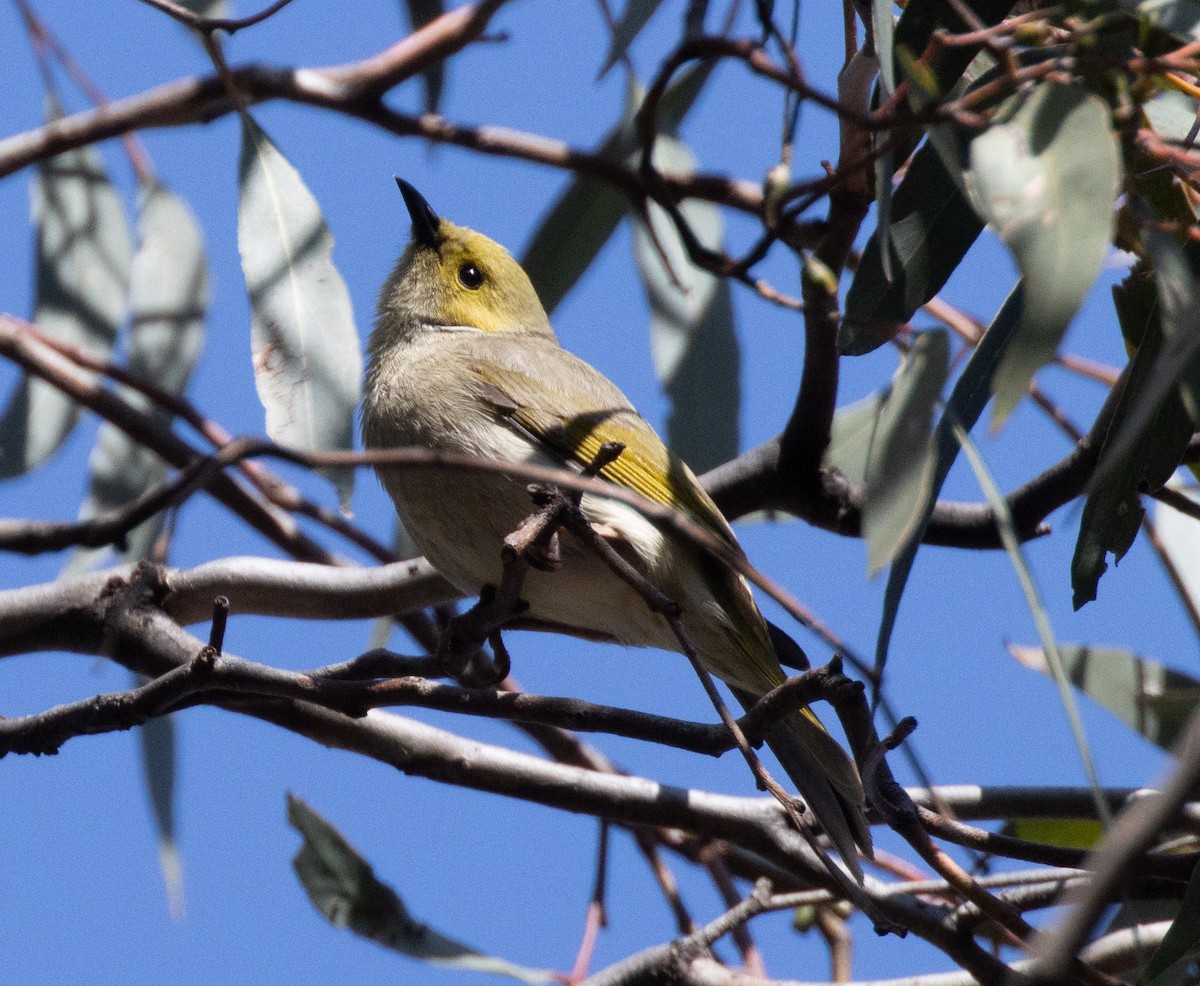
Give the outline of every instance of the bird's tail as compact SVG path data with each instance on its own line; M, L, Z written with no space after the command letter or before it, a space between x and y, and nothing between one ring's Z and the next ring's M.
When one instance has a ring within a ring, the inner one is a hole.
M825 730L813 714L805 710L787 715L771 729L765 740L858 882L862 882L863 876L858 860L859 849L870 859L872 855L872 842L864 811L865 800L857 769L843 749ZM748 710L757 700L756 696L739 689L733 689L739 701Z

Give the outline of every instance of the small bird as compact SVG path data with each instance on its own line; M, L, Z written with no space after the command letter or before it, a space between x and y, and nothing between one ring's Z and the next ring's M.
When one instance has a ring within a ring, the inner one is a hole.
M686 514L731 545L737 544L731 527L685 463L673 454L610 379L561 347L527 274L505 249L488 237L440 218L413 186L396 178L412 220L412 239L381 289L375 326L369 342L362 419L364 443L370 450L411 446L493 459L579 470L592 463L602 444L620 442L624 450L598 476ZM619 553L680 607L682 624L706 669L724 681L746 706L786 680L767 627L745 580L678 533L658 526L627 504L588 493L580 502L587 520ZM502 579L502 541L534 510L525 482L498 474L380 468L379 475L407 530L430 562L455 586L471 596ZM668 624L590 548L575 538L561 537L557 571L530 570L521 589L527 618L545 627L634 646L681 650ZM858 881L862 877L856 849L872 855L861 781L852 761L807 708L783 718L767 741Z

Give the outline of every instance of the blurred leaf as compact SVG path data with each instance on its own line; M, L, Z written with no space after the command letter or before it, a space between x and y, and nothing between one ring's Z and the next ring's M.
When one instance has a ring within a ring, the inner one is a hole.
M1155 491L1168 481L1183 455L1195 427L1175 384L1181 374L1197 372L1195 333L1184 310L1167 312L1163 282L1185 274L1176 268L1179 251L1166 235L1150 233L1166 268L1152 278L1140 264L1113 292L1116 311L1129 348L1135 349L1098 464L1086 496L1070 573L1076 610L1096 597L1098 581L1107 568L1106 555L1111 552L1118 563L1136 538L1143 514L1140 490Z
M838 347L844 355L861 355L890 340L921 306L936 295L984 227L931 143L919 149L893 196L886 240L891 246L893 277L889 282L883 268L878 228L869 240L846 297L845 314L838 333Z
M949 366L949 347L946 331L938 329L919 334L884 399L871 444L866 473L862 527L868 550L868 573L874 576L907 542L922 520L922 509L933 483L935 463L931 445L933 412L947 377Z
M1104 826L1099 820L1079 818L1018 818L1010 821L1003 826L1003 833L1022 839L1071 849L1090 850L1098 843L1104 834Z
M1196 100L1192 97L1176 90L1166 90L1143 104L1142 109L1154 130L1167 141L1184 141L1193 130L1196 124L1198 108ZM1200 3L1196 7L1200 11Z
M895 5L893 0L871 0L870 8L876 55L879 61L879 76L882 94L885 100L891 97L896 87L896 79L894 49L894 40L895 26L894 11Z
M460 969L504 975L531 984L549 983L557 979L552 972L523 967L475 951L414 920L396 892L376 878L372 868L330 824L294 795L288 793L288 820L305 838L293 861L294 869L315 907L336 927L345 927L396 952L436 964Z
M437 60L426 66L422 73L425 90L424 110L429 113L437 113L443 89L445 60ZM424 26L443 14L445 9L443 0L404 0L410 24L414 31Z
M613 30L608 56L600 69L599 76L603 77L618 61L625 57L630 45L660 5L663 0L627 0L622 13Z
M737 455L740 400L740 355L734 327L731 293L728 281L694 265L670 216L660 206L648 202L648 218L653 227L653 236L640 220L634 223L633 255L649 301L651 350L656 373L672 403L667 430L668 445L695 469L701 472ZM701 245L718 251L724 245L720 213L714 203L686 199L678 208ZM693 172L696 164L688 148L674 137L660 136L656 142L654 164L664 171Z
M1150 659L1139 657L1125 648L1059 644L1058 648L1068 677L1073 686L1099 703L1150 741L1165 749L1171 747L1200 698L1200 681ZM1044 649L1009 644L1010 654L1026 667L1049 675Z
M870 449L881 407L885 394L880 392L875 392L860 400L837 410L832 424L831 439L823 458L823 469L835 468L854 483L862 484L865 480Z
M967 188L979 214L989 222L1011 249L1023 274L1025 309L1021 324L995 375L993 424L999 426L1028 390L1033 373L1054 356L1062 336L1100 270L1114 233L1113 202L1121 187L1121 164L1106 102L1078 86L1042 82L1028 95L1015 96L1002 120L971 141Z
M1185 41L1200 40L1200 2L1191 0L1122 0L1120 6L1134 11L1152 25Z
M361 353L347 289L331 258L333 241L319 207L297 172L258 126L245 115L239 175L238 244L251 304L253 357L257 391L266 410L266 433L280 444L311 453L347 449L353 445L353 418L360 394ZM343 507L349 500L354 478L353 469L337 469L327 473L338 488Z
M129 372L174 395L183 394L203 344L205 316L209 297L208 273L201 231L188 205L152 178L146 178L139 189L138 249L131 264L129 293L131 324L126 343L126 367ZM78 516L83 520L117 510L163 482L168 471L163 460L110 423L101 424L89 461L90 489ZM158 514L132 531L121 557L126 563L146 558L162 528L163 516ZM76 574L95 567L108 556L108 548L76 550L64 574ZM121 396L132 405L150 414L165 426L172 416L138 391L122 387Z
M175 834L176 725L173 716L161 716L147 721L138 730L146 782L158 832L160 870L163 876L170 915L175 919L182 919L184 911L184 896L181 859ZM134 674L135 685L144 684L147 679Z
M628 203L623 193L609 183L592 176L576 175L539 225L521 261L548 313L552 312L588 268L628 210ZM710 75L714 64L710 62L683 73L664 95L660 105L660 125L665 133L674 131L688 113ZM638 145L633 119L638 97L630 100L623 120L600 144L597 154L615 161L625 161Z
M1190 877L1184 895L1172 924L1158 948L1151 957L1141 977L1146 986L1165 986L1176 981L1176 977L1170 975L1171 967L1191 956L1200 944L1200 863L1196 864Z
M952 34L962 32L963 26L962 19L956 9L955 0L909 0L895 28L893 46L898 63L905 52L914 61L921 56L936 30L943 29ZM935 100L948 93L979 52L980 46L941 46L928 72L930 96ZM1000 23L1014 7L1016 0L966 0L965 6L970 9L984 26L993 26Z
M954 385L936 432L933 478L921 506L919 523L915 526L906 545L896 553L889 572L876 648L875 665L877 672L884 668L892 634L906 583L940 491L961 447L952 429L956 423L968 432L973 428L990 397L992 377L1006 347L1020 320L1022 309L1022 290L1019 284L1005 301L974 351Z
M1179 573L1185 591L1194 607L1200 608L1200 522L1160 502L1154 504L1155 522L1164 551ZM1200 503L1200 496L1194 487L1187 489L1182 473L1176 473L1167 485L1182 493L1194 502Z
M111 352L125 311L131 250L127 221L119 195L108 180L99 153L91 146L64 153L41 163L31 186L31 205L36 241L35 321L40 331L55 339L106 356ZM45 380L23 376L0 420L0 479L20 475L40 465L61 445L80 417L80 406ZM62 115L56 101L49 101L47 116L52 120Z

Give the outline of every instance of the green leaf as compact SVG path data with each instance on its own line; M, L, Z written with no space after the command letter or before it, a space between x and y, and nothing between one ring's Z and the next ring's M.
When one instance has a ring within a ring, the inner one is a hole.
M881 392L875 392L860 400L837 410L831 427L831 439L823 458L823 468L836 469L851 481L860 484L865 482L872 440L885 394Z
M660 5L663 0L627 0L621 16L613 29L609 52L598 75L602 78L618 61L625 57L630 45Z
M1139 3L1134 0L1122 0L1120 5L1126 9L1132 9L1147 22L1160 30L1164 31L1183 41L1191 41L1200 39L1200 3L1195 0L1143 0Z
M1099 820L1080 818L1017 818L1003 825L1003 833L1022 839L1072 849L1091 850L1104 835L1104 826Z
M1033 373L1054 356L1060 340L1100 270L1114 232L1113 202L1121 187L1122 169L1107 103L1078 86L1043 82L1028 95L1014 96L1003 119L971 142L967 187L976 208L1012 250L1024 280L1025 311L1019 329L995 375L994 426L1002 423L1028 389Z
M1019 284L1003 304L956 381L937 429L934 450L935 462L932 481L920 506L919 523L914 527L907 544L896 553L889 571L876 647L875 666L878 672L884 668L892 634L906 583L940 491L959 452L960 445L953 431L956 423L968 432L973 428L990 397L992 377L1006 347L1019 322L1022 309L1022 292Z
M253 358L257 391L266 411L266 431L278 443L310 453L348 449L353 445L353 419L361 389L361 353L347 289L332 260L333 239L317 204L298 173L250 117L244 116L239 178L238 244L251 304ZM344 506L353 488L353 469L330 470Z
M1196 864L1192 872L1177 914L1160 945L1148 963L1140 980L1148 986L1163 986L1177 980L1170 975L1171 967L1184 960L1188 960L1200 942L1200 863Z
M399 953L439 965L465 970L504 975L532 985L553 982L557 977L549 971L526 968L476 951L415 920L394 890L377 879L370 864L324 819L297 797L288 793L288 821L303 835L303 843L292 864L312 903L335 927L343 927Z
M931 443L933 413L949 370L949 342L944 329L919 334L884 399L873 438L866 472L862 527L868 550L868 573L874 576L903 548L922 521L922 507L933 484L935 463Z
M184 910L184 899L182 865L176 836L175 803L176 755L176 726L173 716L162 716L148 720L138 730L145 778L158 833L159 863L167 895L169 912L174 919L182 919ZM144 684L147 679L134 674L135 685Z
M913 62L921 56L936 30L943 29L952 34L961 33L966 26L957 12L955 0L909 0L896 26L893 43L898 64L903 51ZM938 52L928 73L931 86L939 96L948 93L980 50L980 46L943 46ZM1016 0L966 0L966 6L984 26L993 26L1000 23L1014 7Z
M91 146L64 153L41 163L31 186L31 205L36 241L35 323L42 332L59 341L105 356L111 352L125 312L131 250L127 221L120 197L109 181L98 152ZM25 376L18 384L0 421L0 478L16 477L37 467L58 449L80 418L80 406L46 381ZM48 120L62 116L56 100L48 102Z
M1099 703L1147 739L1166 750L1172 746L1200 698L1200 681L1151 659L1140 657L1125 648L1066 644L1059 644L1058 648L1069 680L1075 688ZM1049 675L1044 649L1009 644L1009 651L1023 666Z
M422 73L425 90L424 110L429 113L437 113L444 85L444 76L445 60L436 60L427 65ZM409 22L414 31L424 26L443 14L445 9L443 0L405 0Z
M208 274L201 231L189 206L153 178L143 179L139 191L138 249L131 264L129 293L131 324L126 343L126 370L172 394L183 394L202 347L209 294ZM89 461L90 491L79 513L81 521L121 508L164 481L168 470L164 461L110 423L101 424ZM161 514L133 529L121 561L132 562L146 558L163 527ZM63 574L77 574L95 567L108 557L108 548L77 550ZM134 406L151 414L165 426L171 415L142 394L130 388L121 388L121 396Z
M927 144L918 150L892 198L890 217L884 240L891 248L893 277L889 281L884 270L879 229L871 235L847 295L844 317L838 332L838 347L844 355L866 354L891 339L922 305L936 295L984 227L932 144Z
M646 213L654 231L652 236L642 221L635 222L633 244L635 262L649 301L651 350L656 373L672 403L666 435L671 448L700 472L737 455L740 400L740 357L734 325L730 283L693 264L675 224L663 208L650 202ZM722 249L723 233L720 214L714 203L687 199L678 208L703 247L716 250ZM687 147L675 138L660 135L655 146L655 166L664 170L687 173L695 170L695 161Z
M625 195L608 182L592 176L577 175L542 220L521 260L547 312L552 312L588 268L628 210ZM683 74L665 93L660 104L659 120L663 132L672 133L683 121L711 74L713 63L706 63ZM633 119L640 96L631 94L623 120L602 141L597 151L600 156L616 161L625 161L639 145Z
M1197 374L1196 334L1188 323L1187 308L1177 309L1169 280L1191 276L1179 251L1165 234L1149 233L1163 266L1153 280L1140 264L1113 292L1116 311L1129 348L1135 349L1096 470L1086 496L1070 573L1076 610L1096 597L1098 582L1107 567L1106 556L1110 551L1118 563L1136 538L1143 514L1139 491L1156 491L1167 482L1181 459L1195 427L1176 384L1182 374Z

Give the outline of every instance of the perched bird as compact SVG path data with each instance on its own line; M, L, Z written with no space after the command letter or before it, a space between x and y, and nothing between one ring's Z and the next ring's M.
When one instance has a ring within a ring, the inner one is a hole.
M732 529L686 464L671 452L611 380L561 347L527 274L504 248L481 234L441 219L411 185L397 178L412 221L412 240L383 286L368 350L362 421L364 441L370 450L412 446L495 459L578 469L590 464L603 443L620 442L625 449L599 477L685 512L713 533L734 545ZM786 680L767 628L745 581L676 532L663 529L624 503L587 493L581 509L598 532L681 609L682 624L705 668L728 684L745 706ZM410 535L431 563L454 585L471 595L501 581L503 540L533 510L525 482L494 473L380 469L380 477ZM530 570L522 587L528 618L544 626L629 645L681 650L667 622L578 538L560 538L561 566L554 572ZM767 741L855 876L861 880L856 847L871 855L861 782L852 761L807 708L780 721Z

